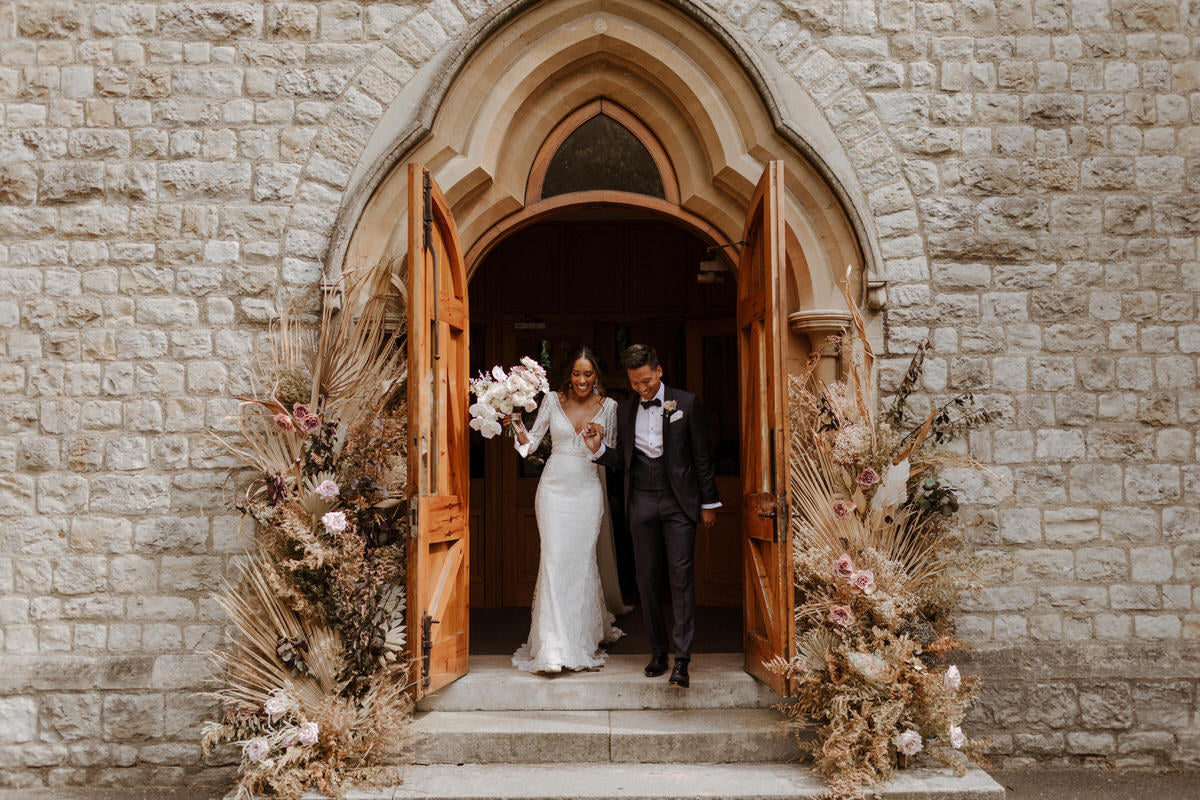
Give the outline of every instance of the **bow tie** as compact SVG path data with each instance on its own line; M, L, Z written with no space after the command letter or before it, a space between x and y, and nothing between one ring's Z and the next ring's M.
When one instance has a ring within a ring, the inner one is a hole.
M658 398L647 401L640 401L640 404L643 409L648 409L651 407L661 407L662 401Z

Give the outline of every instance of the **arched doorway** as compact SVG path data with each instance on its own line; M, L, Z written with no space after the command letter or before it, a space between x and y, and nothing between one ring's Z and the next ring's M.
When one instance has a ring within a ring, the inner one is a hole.
M790 592L786 488L786 471L783 410L788 365L805 360L849 320L836 284L846 274L860 297L867 289L867 252L844 201L846 193L826 164L777 134L755 84L718 38L670 5L634 0L597 0L581 3L555 0L532 6L477 46L446 89L428 135L382 168L345 249L345 266L389 260L401 276L408 273L410 235L396 222L408 215L411 227L421 225L420 194L401 165L424 162L457 224L462 246L461 275L486 274L489 257L508 243L564 223L563 213L624 213L664 220L719 248L739 275L736 305L741 461L743 504L738 525L741 539L748 670L766 679L765 661L790 647ZM619 162L583 178L562 169L564 150L586 151L588 135L651 166L657 182L607 185L595 178L621 171ZM445 634L417 616L410 627L415 642ZM465 574L480 575L482 551L459 561ZM751 647L752 632L765 624L775 632ZM445 681L467 668L465 658L442 675ZM835 369L832 358L823 360L826 377ZM486 603L491 588L476 589Z

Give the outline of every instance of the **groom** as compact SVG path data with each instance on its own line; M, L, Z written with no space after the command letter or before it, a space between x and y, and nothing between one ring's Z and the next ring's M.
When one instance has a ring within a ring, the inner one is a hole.
M626 349L621 360L637 397L619 405L616 449L606 449L596 425L585 428L585 439L595 462L624 471L625 507L634 545L637 580L643 612L652 647L652 657L644 672L647 677L657 677L667 670L668 639L660 592L664 574L669 578L674 619L673 641L676 659L669 681L672 686L687 688L690 680L688 670L694 633L694 545L697 524L711 528L720 505L701 404L695 395L663 385L661 368L655 349L639 343Z

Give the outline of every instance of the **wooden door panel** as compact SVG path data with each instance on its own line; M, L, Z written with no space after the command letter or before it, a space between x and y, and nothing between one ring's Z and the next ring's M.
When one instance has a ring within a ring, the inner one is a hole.
M467 426L469 335L466 270L461 245L445 198L427 171L417 163L409 167L408 306L409 327L408 388L410 442L409 471L411 524L407 576L407 637L410 660L418 674L413 691L418 698L465 674L468 669L470 580L468 430Z
M785 222L783 216L783 170L781 162L769 163L751 201L742 238L747 243L740 257L738 284L738 327L742 422L741 434L742 476L742 560L744 567L744 632L746 669L782 695L788 692L787 680L764 666L776 657L790 658L794 648L791 619L793 603L792 556L788 509L786 375L786 312L783 285Z

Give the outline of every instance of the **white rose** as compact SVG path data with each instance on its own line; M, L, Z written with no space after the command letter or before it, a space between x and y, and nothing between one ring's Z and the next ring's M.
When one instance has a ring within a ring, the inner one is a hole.
M287 713L287 705L281 698L275 697L270 697L263 706L263 710L271 723L275 723Z
M314 722L305 722L300 726L299 733L299 742L304 745L309 746L315 744L318 740L318 725Z
M499 422L492 420L486 420L481 432L484 437L489 439L501 434L503 429Z
M348 523L345 513L341 511L332 511L322 515L322 522L329 532L335 534L340 533L346 530Z
M916 730L909 729L900 734L897 739L897 744L898 748L903 754L911 756L919 752L923 749L923 743L920 735Z
M336 483L331 480L326 479L319 484L315 490L317 495L327 501L331 501L339 496L340 490Z
M960 750L967 740L960 726L950 726L949 730L950 740L953 747Z
M958 691L961 685L961 676L959 670L956 665L951 665L946 671L944 677L944 683L947 689L951 691Z
M268 755L270 748L268 741L263 736L249 741L244 746L243 751L246 757L253 763L259 763Z

